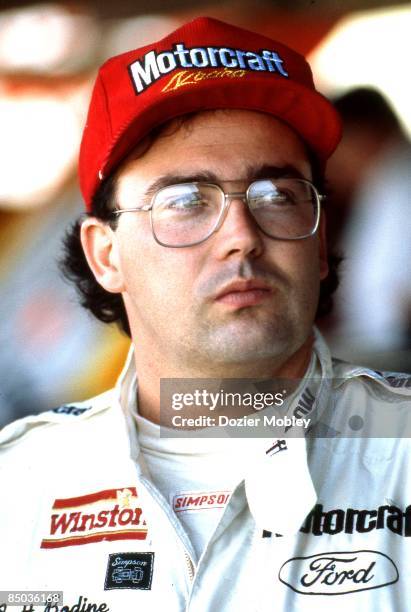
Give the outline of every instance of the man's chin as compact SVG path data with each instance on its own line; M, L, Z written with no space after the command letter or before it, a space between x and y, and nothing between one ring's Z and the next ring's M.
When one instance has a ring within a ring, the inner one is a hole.
M213 361L222 364L236 363L241 364L253 364L257 361L266 361L272 359L274 363L280 357L289 352L295 344L293 337L292 329L288 326L282 326L280 329L272 325L263 327L252 325L231 325L215 334L213 338L209 338L207 343L208 347L207 351L210 356L213 355Z

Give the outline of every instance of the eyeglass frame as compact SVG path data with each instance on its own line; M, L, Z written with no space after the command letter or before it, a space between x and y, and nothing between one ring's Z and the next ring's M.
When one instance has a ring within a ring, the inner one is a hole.
M241 199L246 206L251 216L262 233L273 240L292 241L301 240L308 238L314 235L318 229L320 221L321 211L321 204L325 201L326 197L324 194L320 194L315 185L308 179L293 176L289 177L283 177L269 178L271 177L255 179L250 182L246 191L238 192L226 192L219 184L206 181L192 181L177 183L173 183L164 186L157 190L152 196L149 204L137 207L122 209L116 209L110 212L112 215L117 216L127 212L150 212L150 224L153 237L156 242L160 245L167 248L184 248L194 246L201 244L207 240L222 227L227 215L230 204L227 202L233 199ZM161 191L168 188L183 185L202 185L217 188L220 192L224 200L214 228L201 240L186 244L180 245L172 245L166 244L160 241L157 236L154 229L152 212L154 205L154 200ZM293 238L281 238L272 236L262 229L249 208L248 194L250 189L253 184L260 181L269 180L275 181L284 178L294 180L307 184L312 188L316 198L317 208L317 216L315 225L311 232L307 234ZM239 180L223 181L227 183L239 182Z

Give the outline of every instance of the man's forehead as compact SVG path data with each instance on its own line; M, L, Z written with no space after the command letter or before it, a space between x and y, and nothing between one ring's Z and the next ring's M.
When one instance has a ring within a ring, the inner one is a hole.
M187 114L177 117L166 122L154 129L151 134L151 138L153 143L158 139L164 139L185 140L198 134L202 138L206 138L212 141L212 136L214 132L222 131L229 134L236 130L239 126L243 132L248 128L278 126L282 126L288 132L291 137L302 141L300 137L293 129L280 119L267 113L252 110L236 109L211 109Z
M209 171L213 173L212 164L215 155L219 153L224 162L230 158L230 146L238 144L242 148L236 154L236 161L244 166L242 176L247 177L258 173L261 166L270 165L280 167L293 166L294 157L298 160L304 159L309 160L310 155L306 146L298 134L282 121L268 114L255 111L243 110L220 109L193 113L176 118L158 127L137 144L122 166L121 171L132 162L137 170L144 167L147 156L154 163L157 155L159 164L171 162L176 155L184 156L185 147L190 145L193 156L185 160L187 166L184 171L190 172L189 167L200 172L203 163L210 164ZM257 150L268 159L250 159L250 155L255 155ZM284 150L284 160L280 164L274 163L275 153L279 158ZM164 160L164 154L171 157ZM143 163L134 164L135 160Z

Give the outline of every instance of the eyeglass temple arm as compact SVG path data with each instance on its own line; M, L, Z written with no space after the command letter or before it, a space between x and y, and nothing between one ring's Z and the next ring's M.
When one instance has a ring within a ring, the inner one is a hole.
M152 208L152 204L150 204L140 207L131 208L123 209L117 209L112 211L113 216L114 215L119 215L126 212L147 212L151 210Z

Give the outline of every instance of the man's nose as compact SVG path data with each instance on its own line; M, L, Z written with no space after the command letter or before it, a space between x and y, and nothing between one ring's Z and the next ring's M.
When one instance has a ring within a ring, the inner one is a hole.
M238 194L230 195L224 217L216 234L217 255L222 258L236 254L257 257L262 253L264 248L263 235L256 222L249 210L244 197Z

